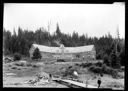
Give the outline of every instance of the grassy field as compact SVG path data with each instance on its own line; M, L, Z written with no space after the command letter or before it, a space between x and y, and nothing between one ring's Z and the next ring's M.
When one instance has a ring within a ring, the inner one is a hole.
M79 62L53 62L49 63L39 62L41 61L37 62L31 61L32 62L27 61L26 63L18 62L3 63L3 86L6 87L13 86L11 87L34 87L30 85L29 84L25 84L26 80L33 79L35 78L37 73L44 72L49 73L53 75L56 75L63 76L63 74L68 68L69 67L74 67L74 64L75 66L75 68L79 71L79 75L78 79L85 82L89 78L88 83L92 85L97 86L97 79L98 75L94 73L89 71L87 67L83 68L78 66L76 67L75 63L76 64L82 64ZM120 72L119 74L123 76L123 78L117 79L112 78L112 76L110 75L104 74L102 78L101 77L102 81L101 87L104 88L124 88L124 72ZM66 86L53 82L50 83L45 85L39 85L33 86L36 87L58 87L66 87Z

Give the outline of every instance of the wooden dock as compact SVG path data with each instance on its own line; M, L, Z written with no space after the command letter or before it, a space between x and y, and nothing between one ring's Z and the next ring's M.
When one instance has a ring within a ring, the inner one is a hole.
M70 80L57 79L55 79L53 80L61 83L65 83L64 84L70 87L75 87L86 88L96 88L98 87L94 86L88 84L87 87L86 86L86 84L84 83L82 83Z
M74 85L85 88L92 88L98 88L96 86L88 85L87 86L87 87L86 86L86 84L74 81L70 80L61 80L68 83L72 85Z

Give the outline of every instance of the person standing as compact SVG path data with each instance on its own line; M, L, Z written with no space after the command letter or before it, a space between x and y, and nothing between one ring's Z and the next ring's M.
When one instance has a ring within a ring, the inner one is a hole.
M97 81L98 87L99 89L102 81L101 80L100 74Z
M53 80L52 79L52 74L49 74L49 81Z

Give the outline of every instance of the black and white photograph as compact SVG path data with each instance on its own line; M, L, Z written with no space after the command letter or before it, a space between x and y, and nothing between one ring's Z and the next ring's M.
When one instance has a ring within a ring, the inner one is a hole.
M97 4L81 3L83 4L75 3L76 4L68 3L4 3L3 16L3 62L2 60L3 68L3 88L13 87L14 88L71 88L102 89L125 90L125 2L114 2L110 4Z

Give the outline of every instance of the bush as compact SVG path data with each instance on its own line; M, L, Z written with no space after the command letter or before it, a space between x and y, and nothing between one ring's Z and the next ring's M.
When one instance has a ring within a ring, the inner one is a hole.
M69 77L73 78L77 78L78 77L74 76L73 72L76 71L79 73L78 70L79 69L75 66L70 66L66 68L64 72L62 72L63 76L63 77L67 77L71 78Z
M41 59L41 54L38 48L36 48L33 53L33 55L32 59Z
M65 60L63 59L57 59L57 62L65 62Z
M91 71L95 73L101 74L105 73L103 74L106 74L112 75L113 78L117 78L118 77L117 70L107 66L106 64L103 64L102 67L99 67L95 65L90 66L89 69Z
M101 73L102 71L102 67L103 63L101 62L96 62L98 63L94 63L92 66L92 64L88 64L89 67L90 65L89 70L95 73Z
M96 65L93 65L89 67L89 70L95 73L101 73L102 69L101 67L97 67Z
M97 54L96 55L96 59L99 60L97 59L102 59L101 55L99 53Z
M38 65L34 64L33 63L32 67L40 67Z
M10 69L17 69L17 67L13 67Z
M14 61L19 60L21 59L21 55L19 53L15 53L14 56Z
M99 67L102 67L103 63L101 62L96 62L98 63L93 64Z
M109 74L111 74L111 70L110 67L109 67L105 64L103 64L102 69L102 73Z
M77 63L74 65L79 66L79 64Z
M104 55L103 59L103 63L107 65L107 66L111 66L111 63L109 59L109 57L106 53L106 55Z
M80 64L74 64L77 66L84 67L82 68L89 67L93 64L91 63L82 63Z
M104 64L102 67L102 73L112 75L113 78L117 78L118 77L117 70L107 66L107 65Z

